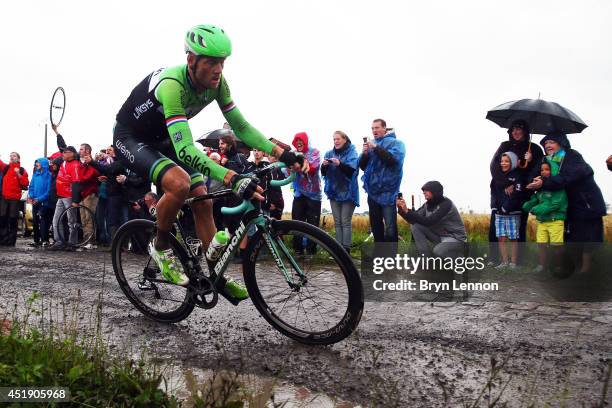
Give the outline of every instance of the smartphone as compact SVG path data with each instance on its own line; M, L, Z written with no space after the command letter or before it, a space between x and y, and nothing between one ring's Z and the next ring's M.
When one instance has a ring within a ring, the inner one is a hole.
M366 143L367 143L368 139L367 137L363 137L363 142Z
M403 195L400 191L397 195L397 196L398 199L402 199L403 197Z

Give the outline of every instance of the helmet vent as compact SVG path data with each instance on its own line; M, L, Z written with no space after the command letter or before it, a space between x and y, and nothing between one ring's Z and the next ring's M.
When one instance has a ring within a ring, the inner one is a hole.
M206 46L206 44L203 37L200 35L198 35L198 44L203 47L205 48Z
M195 34L194 32L190 32L189 35L191 42L195 42Z
M207 28L205 28L202 30L209 32L210 34L214 34L215 33L211 30Z

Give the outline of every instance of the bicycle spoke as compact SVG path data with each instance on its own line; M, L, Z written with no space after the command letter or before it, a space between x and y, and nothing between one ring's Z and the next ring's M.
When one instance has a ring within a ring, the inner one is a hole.
M312 331L312 325L309 318L305 308L301 301L299 303L302 307L303 312L304 310L304 315L309 325L310 330ZM298 296L300 299L301 300L302 296L301 292Z
M316 309L319 314L319 315L324 322L325 320L325 319L321 313L318 306L317 302L315 302L313 297L311 295L309 298L313 304L314 304ZM329 324L326 323L327 329L329 329ZM326 309L327 308L320 306L324 309Z

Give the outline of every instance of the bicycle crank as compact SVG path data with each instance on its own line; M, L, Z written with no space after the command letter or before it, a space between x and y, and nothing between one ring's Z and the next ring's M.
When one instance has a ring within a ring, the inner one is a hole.
M218 303L218 294L211 280L204 276L199 276L199 277L191 281L188 287L188 292L192 302L198 307L206 309L212 309Z

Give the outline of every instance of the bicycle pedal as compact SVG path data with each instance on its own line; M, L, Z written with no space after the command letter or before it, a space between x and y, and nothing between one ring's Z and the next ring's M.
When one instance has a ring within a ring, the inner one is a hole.
M139 282L137 286L138 286L139 289L145 291L149 291L156 290L156 289L155 285L151 282L145 279L143 281Z
M148 279L157 279L160 273L160 271L158 268L152 267L146 267L143 272L144 277Z

